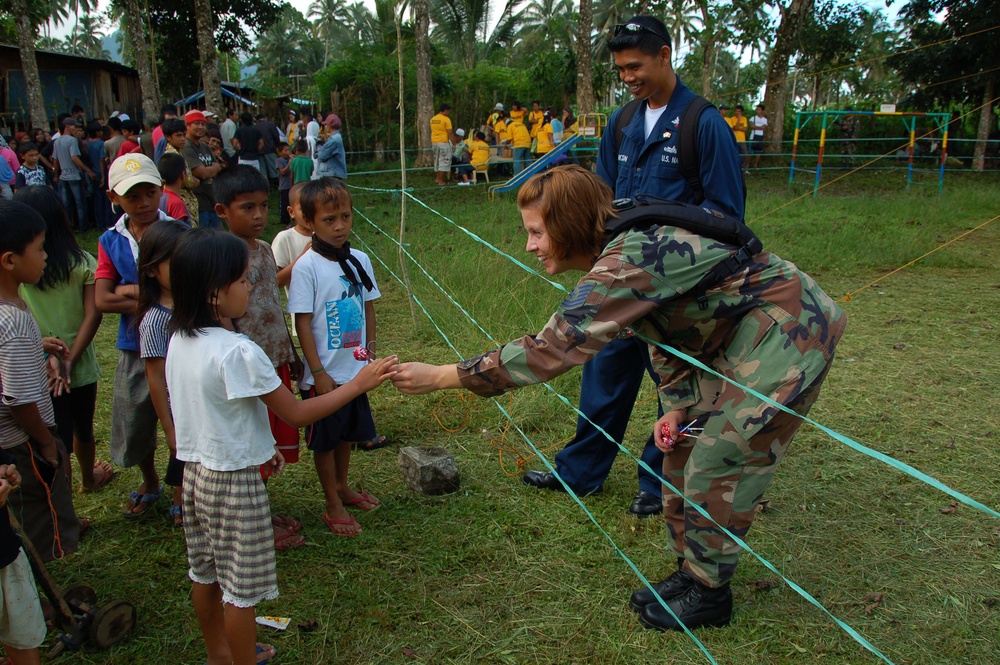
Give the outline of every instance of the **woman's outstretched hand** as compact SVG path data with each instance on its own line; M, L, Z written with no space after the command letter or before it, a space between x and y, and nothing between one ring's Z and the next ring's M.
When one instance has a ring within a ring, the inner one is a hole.
M425 394L439 390L460 387L456 365L437 366L416 362L409 362L396 365L393 369L395 373L391 378L396 389L405 394Z

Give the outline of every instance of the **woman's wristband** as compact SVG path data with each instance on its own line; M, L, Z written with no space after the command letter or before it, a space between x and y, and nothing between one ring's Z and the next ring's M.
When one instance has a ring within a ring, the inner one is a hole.
M325 370L322 366L316 369L310 369L310 374L315 375Z

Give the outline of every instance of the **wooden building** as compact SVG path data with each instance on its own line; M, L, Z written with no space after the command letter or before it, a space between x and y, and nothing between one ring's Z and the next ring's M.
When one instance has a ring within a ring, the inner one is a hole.
M35 49L45 106L49 116L49 122L53 127L58 113L69 113L74 104L83 107L87 118L108 118L113 111L124 112L137 119L142 117L142 102L138 74L136 70L115 62L44 50ZM23 129L29 114L28 104L18 46L0 45L0 114L7 129Z

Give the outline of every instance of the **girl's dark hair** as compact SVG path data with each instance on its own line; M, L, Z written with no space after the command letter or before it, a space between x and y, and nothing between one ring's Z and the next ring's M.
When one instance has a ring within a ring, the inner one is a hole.
M69 280L70 274L73 268L86 260L87 253L78 245L60 196L51 188L39 185L20 188L15 194L13 200L27 205L36 211L44 219L46 226L46 235L44 243L44 249L48 256L43 276L37 286L38 290L46 290Z
M155 275L150 275L160 263L170 259L179 240L190 228L180 222L164 220L153 224L145 231L139 241L139 255L137 263L139 292L139 297L136 315L133 318L133 324L137 327L146 313L158 302L162 295L162 289Z
M169 332L190 336L197 335L201 329L220 325L212 302L219 291L240 279L247 267L249 256L249 249L245 241L229 233L217 229L199 228L185 233L177 243L170 261L171 286L174 303Z

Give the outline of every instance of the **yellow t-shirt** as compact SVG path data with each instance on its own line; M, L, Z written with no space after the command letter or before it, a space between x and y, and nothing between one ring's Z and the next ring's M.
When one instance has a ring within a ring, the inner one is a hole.
M538 111L531 111L529 114L529 118L531 125L530 136L535 139L544 119L544 112L540 110Z
M746 142L746 132L748 128L748 122L745 116L734 116L731 118L727 119L734 132L737 142Z
M431 137L432 144L441 143L447 143L449 140L449 132L452 128L452 124L449 117L439 112L430 119Z
M529 131L523 122L518 120L510 122L508 126L508 131L513 148L530 148L532 140Z
M478 171L485 171L487 168L487 163L489 159L490 147L486 142L474 139L468 143L471 153L471 164L476 167Z
M553 129L551 123L546 123L540 127L537 136L537 154L541 155L549 152L554 148L553 139Z
M510 118L513 122L515 120L523 122L525 115L525 110L511 110L509 113Z
M498 138L498 142L509 140L509 135L507 127L507 123L503 120L498 119L494 126L494 130Z

